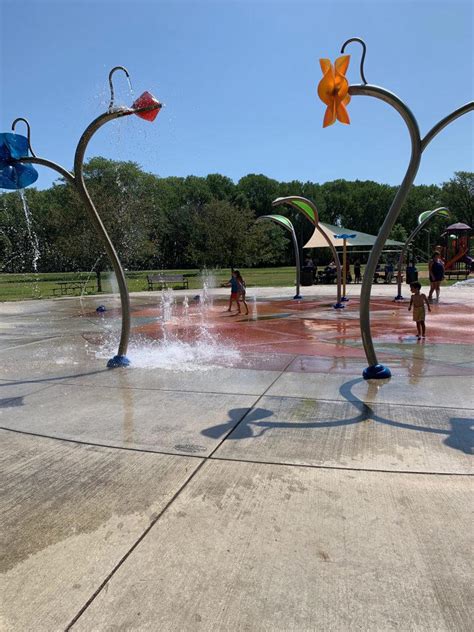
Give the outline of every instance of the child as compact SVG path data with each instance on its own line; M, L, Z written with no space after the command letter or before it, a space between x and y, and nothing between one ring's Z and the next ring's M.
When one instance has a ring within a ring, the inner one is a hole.
M433 293L436 292L436 301L439 302L440 290L440 284L444 278L445 270L444 263L440 256L439 252L435 252L432 257L429 263L429 269L430 289L428 299L429 302L433 302Z
M227 287L231 286L231 293L229 302L229 306L227 310L229 312L231 312L233 303L235 300L237 306L240 313L239 296L239 284L237 278L238 271L233 269L231 279L224 285Z
M430 305L425 294L420 294L421 286L420 282L414 282L410 284L410 288L412 295L408 309L410 312L413 306L413 319L416 323L417 329L417 339L425 338L425 309L424 305L426 304L430 313L431 311Z
M246 294L246 287L245 282L239 271L236 271L236 277L238 285L238 310L241 314L240 306L240 302L242 302L246 309L246 315L250 314L249 313L248 306L245 300Z

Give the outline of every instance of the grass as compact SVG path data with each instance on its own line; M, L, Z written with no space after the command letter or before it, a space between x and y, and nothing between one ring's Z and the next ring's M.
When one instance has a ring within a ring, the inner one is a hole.
M95 274L86 272L74 273L50 273L0 274L0 301L8 301L50 298L54 296L53 289L57 288L58 281L76 281L87 282L85 295L97 294ZM240 269L248 288L255 287L277 287L290 286L294 283L295 275L295 268L291 267ZM127 284L130 292L147 291L147 283L146 276L158 271L144 270L146 271L126 271ZM199 270L189 270L178 269L165 271L171 274L188 274L189 290L202 288L202 276ZM210 272L214 278L214 285L219 286L230 279L230 269L218 269ZM116 292L111 281L112 273L102 273L102 288L104 293ZM427 277L427 264L418 264L419 281L424 285L429 285ZM457 280L445 281L442 285L450 285Z

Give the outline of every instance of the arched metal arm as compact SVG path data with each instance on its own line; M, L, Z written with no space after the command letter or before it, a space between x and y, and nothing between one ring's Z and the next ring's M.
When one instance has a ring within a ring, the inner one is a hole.
M15 131L16 124L21 121L22 122L24 122L27 128L27 136L28 148L30 152L33 157L36 157L36 155L32 148L31 143L31 130L29 121L26 118L22 117L17 117L13 122L11 127L12 131Z
M29 164L35 164L47 167L57 172L67 181L74 186L76 181L74 175L68 171L58 164L46 159L35 156L33 157L27 157L19 159L18 158L18 162Z
M269 221L276 223L286 229L291 235L295 255L296 277L296 293L294 299L301 298L300 292L301 278L301 268L299 248L293 224L288 218L276 215L264 215L257 218L256 222Z
M341 271L341 266L338 254L332 241L327 233L321 226L319 220L319 214L316 206L312 200L299 196L279 197L272 202L272 206L288 205L305 214L305 215L323 237L327 243L330 249L336 266L337 282L337 307L343 307L341 300L342 296L341 289L342 276ZM310 213L304 209L304 205L310 206ZM299 203L303 204L303 208L297 204Z
M461 116L471 111L474 111L474 101L472 101L462 106L445 117L434 126L426 135L421 142L421 150L423 153L424 150L434 137L448 125L455 120Z
M415 237L434 216L441 214L449 215L449 210L445 207L439 207L427 213L426 217L417 225L407 239L400 253L398 264L397 276L398 294L395 300L400 300L403 298L401 293L402 275L402 270L403 264L408 247Z
M418 124L411 110L394 94L378 86L366 85L357 85L349 87L349 94L356 96L361 95L374 97L391 105L400 115L407 125L411 142L411 154L409 164L405 176L380 229L375 243L371 251L362 282L360 304L360 324L362 340L369 365L369 370L378 365L370 329L370 298L373 278L380 255L416 176L421 158L421 142Z

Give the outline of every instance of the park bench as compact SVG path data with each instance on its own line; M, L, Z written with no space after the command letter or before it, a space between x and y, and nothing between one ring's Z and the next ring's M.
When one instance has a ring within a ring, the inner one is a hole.
M397 272L384 272L378 271L374 273L374 283L378 283L380 279L385 284L389 284L393 282L396 283L398 279ZM403 284L403 274L401 278Z
M81 295L86 289L93 289L92 286L88 286L87 281L75 280L77 281L71 280L67 281L61 281L56 283L56 287L52 288L53 296Z
M147 274L148 290L152 291L156 288L153 286L157 285L161 288L166 287L177 284L181 285L183 289L188 289L188 280L184 274L164 274L160 273L162 274L148 275Z

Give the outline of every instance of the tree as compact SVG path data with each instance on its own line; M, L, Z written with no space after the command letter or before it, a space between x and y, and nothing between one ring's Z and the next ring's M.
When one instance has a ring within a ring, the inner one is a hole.
M199 267L209 266L213 267L224 266L233 268L238 265L249 265L248 249L250 236L249 229L254 220L254 214L248 209L244 210L238 209L225 200L212 200L202 208L200 213L194 218L194 231L190 250L195 264Z
M456 221L465 223L471 227L474 227L474 172L458 171L449 181L442 184L440 197L444 205L449 208L451 212L456 219Z
M272 213L272 202L279 194L279 183L275 180L269 178L261 174L250 174L240 179L237 185L237 189L245 196L249 206L254 212L256 217L266 214Z

